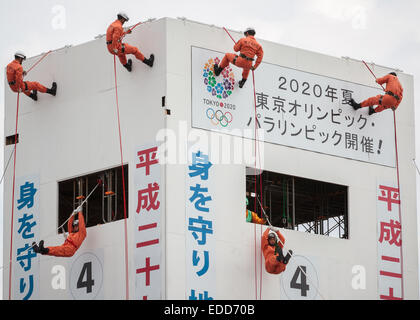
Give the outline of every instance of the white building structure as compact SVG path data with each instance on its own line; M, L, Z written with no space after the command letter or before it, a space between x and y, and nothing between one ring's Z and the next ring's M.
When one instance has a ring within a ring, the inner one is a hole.
M162 18L139 25L123 41L139 47L146 57L155 54L155 65L150 68L133 57L133 71L129 74L116 59L119 106L128 218L124 219L120 153L113 58L106 49L105 36L84 44L52 51L25 79L49 85L55 80L58 85L57 97L39 93L37 103L21 94L18 117L13 232L11 237L13 173L13 161L6 173L4 183L3 295L5 299L231 299L382 299L391 298L418 299L418 269L416 203L416 175L412 160L415 156L414 99L413 76L397 72L404 89L404 98L396 113L401 208L401 222L399 216L397 170L393 112L389 110L369 116L367 108L356 111L346 103L351 95L358 102L382 91L361 61L329 56L258 39L264 50L263 62L255 72L255 104L252 72L242 89L238 88L242 70L232 65L217 78L212 75L212 65L227 52L233 52L233 42L223 28L181 19ZM64 240L60 225L97 184L97 176L103 181L84 205L88 236L73 257L31 256L30 243L44 239L46 246L61 245ZM261 249L261 236L267 227L247 222L245 197L249 202L248 208L263 217L255 194L263 204L269 219L286 238L286 249L292 249L294 254L283 274L267 273ZM16 120L16 95L6 85L5 100L5 164L13 151ZM378 78L394 70L370 64ZM27 70L40 56L23 62ZM229 30L234 39L239 40L244 34ZM265 174L254 178L255 164ZM153 152L154 146L165 152Z

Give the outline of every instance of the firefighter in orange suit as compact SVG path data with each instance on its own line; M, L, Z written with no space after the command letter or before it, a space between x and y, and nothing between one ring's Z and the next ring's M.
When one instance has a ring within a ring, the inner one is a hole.
M138 48L127 44L122 42L122 38L124 34L123 25L125 22L129 20L128 16L125 12L121 12L117 14L117 18L108 28L106 34L106 42L108 50L111 54L117 55L122 65L131 73L132 67L132 61L130 58L127 62L126 54L132 54L139 60L151 67L153 66L154 56L155 55L151 54L149 59L145 58ZM132 33L129 29L127 33Z
M361 103L357 103L351 98L350 105L356 110L363 107L369 107L369 115L374 113L378 113L390 108L395 111L403 99L403 89L401 84L395 72L392 72L387 75L383 77L376 80L377 83L382 85L382 84L386 83L385 94L369 98ZM373 106L378 105L374 110Z
M279 274L285 270L290 258L293 253L290 249L286 255L287 256L283 256L283 250L285 239L279 231L272 227L266 229L262 237L261 241L261 245L265 261L265 267L267 272L273 274Z
M247 222L249 222L257 224L262 224L262 225L266 224L266 221L258 216L256 213L250 210L246 210L246 216Z
M262 225L266 224L266 220L263 219L258 216L257 213L254 212L250 210L246 209L246 221L249 222L257 224L262 224ZM248 198L246 198L246 203L247 207L249 203L248 201Z
M44 241L40 240L39 247L34 241L32 245L34 252L52 256L61 257L69 257L73 256L78 249L82 244L86 236L86 230L84 218L80 208L78 207L72 215L68 222L68 231L69 233L63 245L59 246L49 247L44 248ZM78 220L74 220L74 215L78 212Z
M250 70L255 70L260 64L263 58L263 50L261 45L254 39L255 32L254 28L247 28L244 33L245 37L240 39L233 47L235 52L240 52L240 54L238 55L231 53L226 53L219 66L216 63L214 66L214 70L216 77L220 74L224 68L228 66L230 62L243 69L242 76L242 80L239 81L239 87L242 88L246 81L248 77ZM257 55L257 59L254 65L252 65L255 55Z
M29 97L36 101L37 101L37 92L47 93L56 96L57 85L54 81L50 89L36 82L23 81L23 77L26 76L26 71L23 70L22 63L26 58L25 54L19 51L15 53L15 60L8 64L6 71L8 84L13 92L22 92Z

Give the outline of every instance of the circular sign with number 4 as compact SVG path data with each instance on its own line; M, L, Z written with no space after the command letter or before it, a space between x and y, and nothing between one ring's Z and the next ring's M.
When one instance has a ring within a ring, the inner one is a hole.
M312 300L316 299L318 292L319 282L316 269L310 260L303 256L293 255L281 277L282 287L287 297L292 300Z
M103 276L103 270L101 261L95 254L91 253L84 253L78 257L73 263L71 268L70 277L70 288L72 296L77 300L90 300L95 299L98 295L102 288Z

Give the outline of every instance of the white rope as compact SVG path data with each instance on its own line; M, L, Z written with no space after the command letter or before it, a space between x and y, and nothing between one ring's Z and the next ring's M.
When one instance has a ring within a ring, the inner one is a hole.
M13 149L11 153L5 169L4 170L3 174L0 181L0 185L2 183L6 172L8 167L10 163L10 161L15 150L16 146L16 144L15 144Z
M415 159L412 159L416 168L419 175L420 175L420 172L418 167L415 161Z

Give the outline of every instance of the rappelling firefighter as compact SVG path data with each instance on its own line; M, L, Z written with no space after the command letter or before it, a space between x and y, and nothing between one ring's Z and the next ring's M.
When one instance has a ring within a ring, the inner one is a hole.
M68 222L68 235L64 243L60 246L44 247L44 242L45 241L41 240L38 245L33 241L32 245L34 252L44 255L54 256L59 257L72 257L76 252L82 244L86 236L86 231L85 222L81 206L80 208L79 206L72 214ZM78 213L78 218L76 221L75 216Z
M387 75L383 77L376 80L377 83L381 85L386 83L385 94L372 97L365 100L360 103L356 103L353 98L350 101L350 105L356 110L363 107L369 107L369 115L381 112L387 109L391 109L394 111L397 109L402 100L403 96L403 89L401 84L395 72L392 72ZM375 109L374 106L378 106Z
M259 217L258 214L250 210L246 209L246 221L249 222L257 224L262 224L262 225L266 224L266 220L263 220L265 219ZM246 204L248 207L248 197L246 200Z
M130 45L126 43L122 43L122 39L125 33L131 33L131 30L129 29L125 32L123 28L123 24L129 20L128 14L121 12L117 14L117 18L108 28L106 34L106 42L108 50L112 55L117 55L122 65L131 73L132 67L132 61L130 58L127 62L126 54L133 54L136 58L144 63L150 67L152 67L154 62L154 56L152 53L149 58L150 59L145 58L141 51L136 47Z
M7 80L10 87L13 92L22 92L26 95L31 98L35 101L37 101L37 92L46 93L56 96L57 86L56 82L53 82L51 88L47 88L38 82L23 81L23 77L25 77L27 73L23 70L22 63L26 58L25 53L19 51L14 54L15 59L10 63L7 66L6 72L7 76Z
M262 46L258 43L254 37L256 33L254 28L247 28L244 33L245 37L240 39L234 46L233 48L235 52L240 52L239 55L232 53L226 53L220 64L221 65L214 64L214 71L216 76L220 75L223 69L231 63L243 69L242 78L239 82L239 87L242 88L247 80L250 70L256 70L260 64L263 58L263 51ZM257 59L254 65L252 63L256 54Z
M271 227L266 229L262 237L261 241L261 245L265 261L265 267L267 272L273 274L279 274L285 270L288 263L293 253L290 249L284 257L283 250L285 239L278 229L273 227Z

